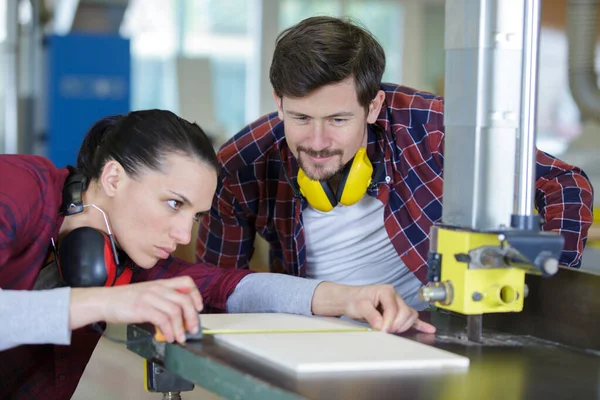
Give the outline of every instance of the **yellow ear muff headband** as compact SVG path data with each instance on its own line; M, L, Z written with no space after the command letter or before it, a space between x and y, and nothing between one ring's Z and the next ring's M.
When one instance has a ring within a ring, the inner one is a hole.
M334 192L326 181L317 181L309 179L301 168L298 173L298 185L301 193L313 208L323 212L331 211L336 205L341 204L347 206L355 204L363 197L372 181L373 171L373 167L367 156L366 148L360 148L357 152L353 159L348 162L344 168L336 192Z

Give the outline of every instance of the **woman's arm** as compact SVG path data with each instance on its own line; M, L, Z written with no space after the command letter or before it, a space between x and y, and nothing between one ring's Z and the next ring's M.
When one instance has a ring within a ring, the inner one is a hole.
M59 289L33 291L13 290L0 290L0 351L13 347L25 344L44 344L48 343L65 345L70 344L71 334L69 327L69 320L70 288L57 288Z
M202 299L194 281L188 277L177 278L106 288L60 288L49 290L18 291L12 290L0 290L0 351L16 346L28 344L70 344L71 331L96 322L103 321L109 323L135 323L148 322L159 327L168 342L172 342L176 340L181 343L185 342L185 331L196 333L198 329L198 314L203 308Z
M197 333L199 327L198 314L203 308L202 298L194 282L191 278L183 276L175 278L113 287L91 288L72 288L69 315L69 328L73 330L98 321L121 324L128 323L151 323L160 328L167 341L185 342L185 331Z

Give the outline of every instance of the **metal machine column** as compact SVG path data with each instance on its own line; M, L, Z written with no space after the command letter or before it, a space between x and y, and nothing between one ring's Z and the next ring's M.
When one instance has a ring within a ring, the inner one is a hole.
M445 133L443 219L445 224L483 231L492 231L510 225L515 189L515 154L520 121L521 91L521 66L523 55L523 1L481 0L446 0L445 37L446 59L445 86Z
M538 42L540 6L539 0L446 0L445 144L443 213L442 222L432 228L429 261L429 284L420 291L421 298L438 306L468 316L468 335L470 340L481 341L481 317L484 313L521 312L526 294L525 273L552 277L558 270L558 260L564 244L564 238L556 233L540 231L539 217L533 211L535 168L535 136Z
M2 77L5 86L4 91L3 129L4 131L4 142L0 149L4 153L12 154L18 152L18 89L17 85L18 81L18 71L17 67L18 59L19 26L18 17L18 1L7 1L6 6L6 37L2 56L3 60L3 72Z

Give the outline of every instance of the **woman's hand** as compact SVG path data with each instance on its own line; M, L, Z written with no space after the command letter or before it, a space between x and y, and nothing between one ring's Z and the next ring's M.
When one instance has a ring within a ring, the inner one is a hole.
M425 333L435 333L435 327L419 319L417 311L408 306L391 285L346 286L329 282L324 282L318 285L313 296L312 310L314 314L329 316L338 316L343 315L356 320L366 320L373 328L387 332L398 333L406 331L411 327Z
M184 276L171 279L159 280L107 288L73 288L71 292L70 321L70 329L76 329L94 322L103 321L110 323L151 323L159 328L168 342L177 341L181 343L185 342L185 328L191 333L197 333L199 328L198 314L203 308L202 298L195 283L190 277Z

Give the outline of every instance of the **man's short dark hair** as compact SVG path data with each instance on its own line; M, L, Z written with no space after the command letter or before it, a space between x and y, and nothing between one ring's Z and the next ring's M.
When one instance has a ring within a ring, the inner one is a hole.
M270 71L270 80L277 96L300 98L325 85L342 81L350 76L354 77L357 92L358 102L367 109L379 90L381 81L385 68L385 54L383 48L369 31L346 19L319 16L306 19L280 33L277 39Z

